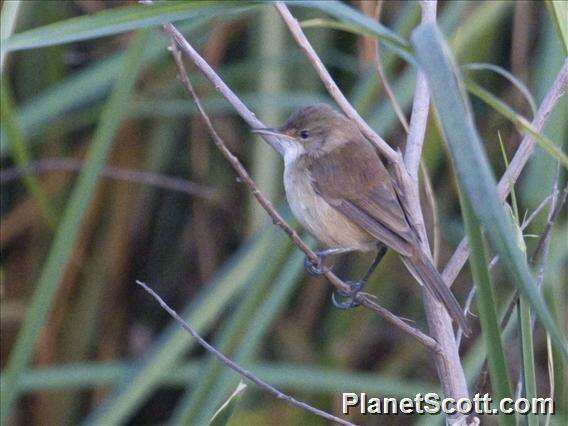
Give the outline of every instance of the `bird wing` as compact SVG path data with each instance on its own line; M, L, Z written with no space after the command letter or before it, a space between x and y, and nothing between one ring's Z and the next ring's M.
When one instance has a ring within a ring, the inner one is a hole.
M331 151L311 160L308 165L314 189L319 194L332 206L377 239L401 254L407 256L412 255L412 247L416 245L417 237L407 220L392 183L390 175L375 151L366 141L356 140L345 144Z

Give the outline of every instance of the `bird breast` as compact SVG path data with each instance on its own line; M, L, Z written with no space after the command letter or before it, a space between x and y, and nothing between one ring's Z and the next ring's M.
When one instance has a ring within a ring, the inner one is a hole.
M294 215L306 230L327 247L334 247L349 248L361 251L367 251L373 249L375 245L371 236L327 203L314 189L309 171L300 157L291 161L286 161L284 172L284 185L288 202Z

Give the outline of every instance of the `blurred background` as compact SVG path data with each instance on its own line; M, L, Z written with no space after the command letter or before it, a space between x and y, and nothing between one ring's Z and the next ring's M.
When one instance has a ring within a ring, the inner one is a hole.
M16 387L8 390L17 401L2 415L10 425L119 424L206 424L239 383L239 377L199 348L134 281L144 280L217 347L268 382L317 407L338 414L341 390L399 397L439 390L435 366L426 349L364 308L341 312L330 304L331 286L323 279L310 278L303 270L303 254L271 223L215 147L179 81L160 26L104 36L100 28L143 7L132 1L68 1L22 1L10 20L11 5L2 4L2 38L44 26L30 48L2 54L1 230L1 366L22 361ZM272 6L220 3L202 8L175 24L227 83L268 126L278 125L298 106L332 101ZM549 10L543 3L526 1L439 1L438 21L460 64L493 63L510 72L527 87L538 106L566 58ZM316 20L304 31L345 94L369 124L391 144L404 149L405 133L381 84L374 63L375 42L349 32L319 27ZM267 195L293 224L283 194L280 157L251 132L209 82L188 62L189 75L221 135ZM454 175L434 118L431 114L423 159L432 183L440 240L439 267L443 267L464 233ZM370 282L367 290L377 296L381 305L427 331L418 287L397 258L389 252ZM319 418L289 406L250 385L236 406L230 424L325 424ZM522 139L512 123L472 96L476 121L497 177L506 169L500 140L509 159ZM553 230L543 289L561 324L566 325L567 218L562 217ZM532 213L551 192L557 173L556 163L538 148L515 188L520 217ZM381 45L378 58L404 112L409 118L416 70ZM529 101L508 79L484 68L466 74L529 120L534 115ZM490 388L483 365L485 354L477 320L473 316L474 334L462 342L461 352L471 391L487 392ZM419 2L383 1L379 20L406 40L421 18ZM537 323L534 337L538 395L551 395L546 337ZM371 418L354 415L349 419L361 424L442 424L442 417L406 416ZM358 254L335 259L334 269L344 279L356 279L372 258ZM558 143L567 139L566 98L547 122L545 135ZM558 413L552 421L566 420L565 371L558 361L553 384ZM497 266L492 270L499 308L503 312L514 289ZM515 330L506 337L508 366L515 385L520 363L519 339ZM467 266L452 288L462 304L473 286ZM291 7L299 21L327 18L326 12L310 7ZM546 206L524 232L538 236L543 232L548 210ZM375 1L348 1L347 5L376 18ZM90 15L101 19L64 28L47 24ZM428 228L433 229L432 207L424 202ZM85 31L82 41L66 42L65 36ZM526 242L529 256L538 240L528 236ZM41 47L54 37L57 44Z

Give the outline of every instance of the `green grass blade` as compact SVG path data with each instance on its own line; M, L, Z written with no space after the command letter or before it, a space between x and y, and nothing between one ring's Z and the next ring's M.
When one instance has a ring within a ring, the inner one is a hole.
M314 392L335 394L342 389L353 389L353 392L364 392L397 396L411 396L429 391L436 392L436 385L432 383L385 377L379 377L374 373L347 372L336 369L313 367L289 363L259 362L250 365L250 371L272 384L283 388L297 390L303 392ZM19 384L19 391L23 393L42 391L55 391L65 389L90 389L97 386L111 386L127 380L138 367L135 363L119 362L95 363L74 363L25 371ZM200 361L191 361L181 364L174 364L169 368L158 371L160 384L179 387L196 382L202 374L204 363Z
M463 69L475 71L478 70L486 70L494 72L500 75L506 79L519 90L519 91L524 97L528 104L530 105L533 116L536 115L537 109L536 104L532 95L530 91L526 85L520 80L508 71L501 67L493 64L485 63L472 63L461 66Z
M535 358L534 360L534 346L531 315L530 305L525 297L521 296L519 302L519 310L518 310L521 333L522 362L523 370L524 397L531 401L537 396L536 391ZM526 418L529 426L538 426L538 420L536 415L529 412Z
M125 52L120 52L93 64L49 88L35 97L30 101L19 107L17 114L23 135L27 138L38 135L48 124L61 117L65 117L70 112L86 106L90 106L96 101L104 97L124 66ZM142 60L145 66L152 64L167 54L168 39L157 36L145 49ZM180 31L185 32L195 28L203 24L204 19L197 19L179 26ZM0 149L0 154L4 154L8 144L1 144ZM203 37L197 36L195 41L197 46ZM43 142L43 138L39 138L39 142ZM76 95L81 92L81 96Z
M292 295L293 290L297 287L300 276L303 270L303 253L296 249L285 263L275 280L269 294L265 296L263 304L257 304L258 308L251 316L252 320L248 325L248 329L243 333L234 356L235 361L241 365L248 366L255 360L257 353L264 338L269 331L271 326ZM191 422L200 423L206 420L208 415L213 412L220 403L222 399L238 381L239 377L231 370L224 368L216 381L211 387L211 393L203 400L199 411L190 420L189 416L182 418L185 423Z
M389 45L400 48L407 51L409 50L409 45L407 41L394 32L378 22L353 8L343 3L336 0L327 1L311 0L305 0L301 1L287 1L286 3L291 6L300 6L317 9L337 19L353 28L379 38Z
M254 279L254 290L240 298L238 305L233 312L225 321L213 345L223 353L230 356L239 364L238 358L233 355L237 347L242 343L244 330L251 327L256 327L256 323L252 320L258 307L262 305L267 293L268 288L272 285L275 273L274 268L265 268ZM171 417L170 423L175 424L206 423L212 415L226 395L211 392L225 367L214 355L207 355L208 360L201 380L190 388L178 403ZM206 410L204 404L215 398L214 409L210 411ZM276 262L277 267L281 269L281 262ZM247 342L248 346L254 342Z
M13 32L15 27L19 11L22 4L22 0L3 1L0 17L0 40L2 44ZM6 56L6 52L2 50L0 53L0 75L3 74L5 60Z
M278 259L286 253L290 243L286 235L278 229L272 227L262 232L258 237L243 246L219 272L213 282L204 286L202 291L194 298L182 315L198 332L203 333L218 317L238 293L244 289L247 284L252 285L260 272L267 269L265 253L271 252L270 266L278 265ZM124 379L111 395L86 420L85 424L117 424L126 420L161 383L164 371L169 371L175 368L179 360L187 350L196 344L176 322L172 322L168 328L156 339L154 345L148 350L147 355L138 365L136 369Z
M300 22L303 28L328 28L343 31L362 36L378 38L378 39L383 41L384 37L377 34L367 29L367 28L344 22L327 19L316 18ZM389 45L394 52L410 64L416 65L416 62L409 49L405 49L395 46Z
M94 136L92 145L89 150L85 164L66 207L64 214L55 236L36 288L27 309L25 318L15 344L12 349L4 375L4 387L2 390L1 415L4 420L17 397L17 382L23 370L31 359L37 338L51 306L66 265L70 258L83 218L95 189L99 173L104 166L107 154L127 108L141 63L140 57L148 41L148 33L144 32L136 35L129 48L125 65L103 112L100 123Z
M462 195L462 212L471 253L470 258L470 266L477 291L476 305L478 310L483 336L485 343L493 393L495 400L511 397L512 393L503 346L500 328L495 303L496 299L491 281L481 228L474 214L470 202ZM499 424L510 425L515 425L514 417L506 415L499 415Z
M547 0L546 4L552 16L554 24L564 48L565 54L568 54L568 3L564 0Z
M237 386L235 390L229 397L221 406L213 416L209 424L212 426L223 426L227 425L234 411L236 406L240 400L243 393L246 389L247 385L241 381Z
M496 190L496 183L476 129L468 99L457 67L454 62L448 47L436 25L430 24L421 24L414 32L411 38L417 54L417 59L429 82L434 103L440 119L457 175L459 184L465 196L475 208L475 215L485 229L495 251L499 254L511 281L528 300L543 326L549 332L554 343L568 360L568 346L565 338L554 321L535 284L525 258L517 244L514 230Z
M0 146L8 145L13 159L17 166L25 169L30 162L31 158L27 143L22 133L18 122L14 112L14 108L9 89L5 77L0 77L0 108L1 136ZM47 195L42 189L37 178L34 175L26 173L23 178L25 187L36 200L39 206L41 212L46 221L51 227L55 227L57 222L55 212L51 206Z
M511 108L488 91L470 79L465 79L465 83L468 91L475 95L517 126L522 129L523 133L527 134L534 138L537 143L554 158L560 162L566 168L568 168L568 156L553 142L545 136L541 135L531 124L527 119L518 114Z
M243 6L243 2L214 0L210 1L195 1L173 2L151 6L138 5L107 9L92 15L82 16L72 18L12 35L2 43L2 52L36 48L96 38L186 19L195 19L207 17L216 17L224 12L233 11L241 11L252 7L249 3Z

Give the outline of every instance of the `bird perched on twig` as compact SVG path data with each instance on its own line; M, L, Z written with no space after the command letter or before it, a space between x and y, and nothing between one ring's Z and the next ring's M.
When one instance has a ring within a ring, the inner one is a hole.
M380 261L388 246L398 253L407 268L419 283L423 285L443 304L450 315L466 330L467 324L459 304L433 264L429 256L421 247L419 234L412 225L399 197L400 192L378 154L354 123L345 116L323 103L303 108L294 113L283 126L277 129L255 129L255 133L278 136L284 149L284 183L286 196L293 213L299 221L326 249L318 251L319 265L307 264L308 270L316 274L323 273L323 258L330 255L356 251L367 251L378 250L377 257L363 278L357 282L351 283L352 293L346 296L347 302L334 301L337 307L348 308L356 305L354 296L363 286Z

